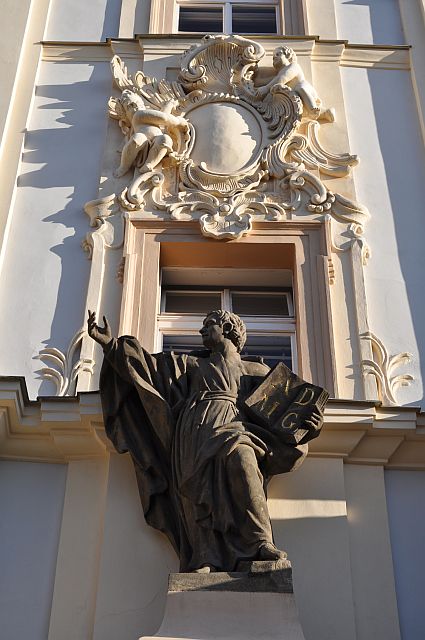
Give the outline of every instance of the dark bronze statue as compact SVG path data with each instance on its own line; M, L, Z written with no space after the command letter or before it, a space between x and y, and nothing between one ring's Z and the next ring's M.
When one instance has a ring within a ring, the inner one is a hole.
M266 486L271 475L292 471L301 464L307 453L307 443L291 443L276 429L271 429L252 418L244 401L263 381L270 370L260 358L239 356L247 337L245 325L237 315L219 310L208 314L200 331L205 350L191 354L162 353L151 355L145 351L134 337L113 338L106 317L103 328L97 325L95 313L89 312L88 334L104 348L104 359L100 380L100 389L106 431L119 453L129 452L133 459L146 522L166 534L180 557L180 569L184 572L235 571L242 560L283 560L287 554L275 547L266 499ZM312 406L303 424L303 433L319 434L323 419L321 410L317 404Z

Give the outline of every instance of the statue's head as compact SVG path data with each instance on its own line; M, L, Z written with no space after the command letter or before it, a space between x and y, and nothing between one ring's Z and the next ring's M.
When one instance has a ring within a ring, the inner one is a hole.
M238 352L241 352L246 341L246 328L244 323L238 315L224 310L216 310L209 313L205 318L200 332L203 340L204 346L213 351L216 345L226 339L230 340L235 346Z
M143 110L145 108L145 104L141 96L134 92L128 89L124 89L122 93L120 101L126 111L132 114L139 110Z
M277 69L279 69L290 64L296 60L296 55L292 48L286 46L282 46L275 49L273 53L273 66Z

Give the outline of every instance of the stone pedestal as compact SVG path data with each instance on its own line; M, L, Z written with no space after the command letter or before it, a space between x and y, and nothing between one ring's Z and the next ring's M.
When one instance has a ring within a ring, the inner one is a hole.
M187 574L170 574L169 585L164 619L156 635L143 640L184 639L208 640L218 638L224 640L259 640L305 640L300 624L294 598L292 584L292 571L289 563L283 563L285 568L280 568L274 563L247 563L247 570L233 573Z

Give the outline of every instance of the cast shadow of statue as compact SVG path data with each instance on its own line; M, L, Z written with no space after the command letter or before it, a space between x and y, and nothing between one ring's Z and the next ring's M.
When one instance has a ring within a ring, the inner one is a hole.
M47 99L38 107L39 111L58 111L53 116L50 128L27 129L22 163L35 165L34 169L22 174L17 181L20 188L30 188L44 191L36 201L46 204L46 210L58 209L41 219L46 226L46 234L51 239L50 250L60 261L59 274L46 275L46 287L58 277L59 281L54 312L51 322L50 334L42 343L47 347L56 348L65 353L73 336L85 323L84 309L91 263L81 248L81 243L89 229L88 219L83 210L85 202L97 197L103 150L108 120L107 103L110 91L110 77L108 62L91 65L91 71L87 73L87 63L80 68L87 79L67 84L42 84L37 87L36 98ZM56 392L52 382L44 380L39 389L39 395L52 395ZM66 76L68 65L76 63L60 63ZM36 119L46 121L45 116ZM39 263L43 265L43 255ZM69 75L76 75L72 70Z

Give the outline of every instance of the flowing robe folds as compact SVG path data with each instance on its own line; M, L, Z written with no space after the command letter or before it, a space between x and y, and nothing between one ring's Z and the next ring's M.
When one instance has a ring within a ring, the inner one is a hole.
M244 360L236 353L226 359L219 353L200 352L196 355L179 355L171 353L148 354L134 338L125 336L113 340L105 347L100 386L106 432L120 454L129 450L134 463L142 505L147 522L167 535L180 557L181 571L191 571L207 563L227 572L235 569L239 560L255 558L261 542L272 542L272 532L265 499L265 487L270 476L292 470L301 463L307 452L307 444L296 447L280 441L277 435L251 422L243 410L242 401L261 381L270 369L258 359Z

